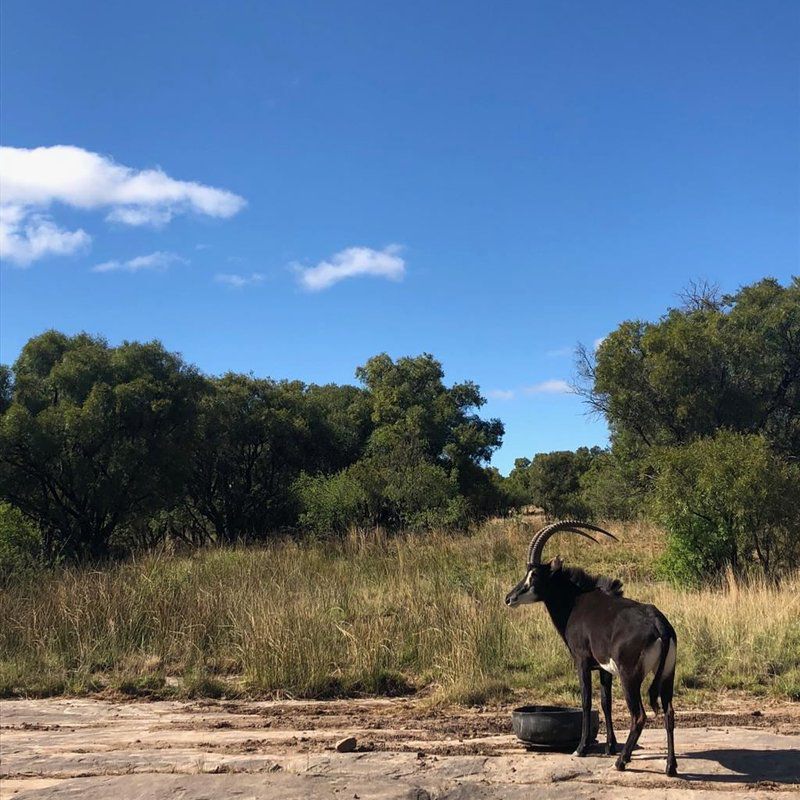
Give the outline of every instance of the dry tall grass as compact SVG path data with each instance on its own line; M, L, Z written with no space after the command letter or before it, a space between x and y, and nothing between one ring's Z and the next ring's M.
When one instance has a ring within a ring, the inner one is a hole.
M436 697L463 702L483 702L520 688L538 699L574 699L576 683L566 651L542 606L506 610L503 595L521 576L530 527L518 522L495 522L471 537L354 535L337 544L282 542L263 548L208 550L186 557L151 557L103 570L63 570L6 588L0 599L0 693L7 695L81 692L107 686L134 693L212 695L239 693L318 697L358 693L387 694L432 687ZM662 532L644 525L613 525L623 542L595 548L566 536L547 548L559 549L567 562L624 578L627 596L656 603L671 620L679 636L678 690L733 688L800 699L800 575L785 581L780 589L760 584L711 586L699 591L680 590L654 580L653 564L662 547Z

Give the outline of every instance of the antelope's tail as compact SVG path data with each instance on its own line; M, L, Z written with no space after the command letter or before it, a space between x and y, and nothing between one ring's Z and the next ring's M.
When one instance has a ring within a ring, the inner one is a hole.
M673 629L663 626L659 626L659 630L661 643L661 648L658 665L648 692L650 704L655 714L658 714L659 708L659 696L664 673L665 666L671 647L677 647L676 637Z

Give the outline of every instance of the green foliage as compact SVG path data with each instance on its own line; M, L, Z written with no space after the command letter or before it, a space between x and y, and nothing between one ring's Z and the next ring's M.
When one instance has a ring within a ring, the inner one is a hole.
M498 420L483 420L473 412L485 402L472 382L445 387L441 364L430 355L394 360L384 354L374 357L356 371L369 399L373 427L361 459L332 476L304 476L296 485L303 508L301 523L321 533L378 525L393 529L428 529L436 527L464 527L471 521L504 507L500 476L481 467L501 441L503 426Z
M13 376L10 368L6 365L0 363L0 414L5 413L12 401L13 387Z
M510 491L520 505L534 505L541 508L548 517L585 517L590 510L581 491L581 479L602 452L600 448L590 448L582 447L574 451L560 451L536 454L532 461L525 459L518 459L509 477Z
M378 515L379 494L369 481L370 473L364 471L360 465L354 465L330 476L322 474L314 476L303 473L294 487L303 509L300 519L301 525L320 534L333 533L343 533L351 527L370 527Z
M717 434L680 447L661 448L651 455L656 471L651 501L654 512L671 533L663 567L669 576L682 581L699 582L729 566L736 571L754 557L767 575L777 563L785 567L800 564L800 465L791 464L774 453L764 436L742 434L721 430Z
M35 525L16 508L5 502L0 502L0 580L18 577L36 570L41 563L42 549L41 535Z
M785 287L768 278L718 300L713 294L691 296L684 308L672 309L659 322L625 321L601 343L594 362L584 350L582 371L591 384L586 393L593 406L607 416L614 439L628 437L645 446L686 444L723 428L745 433L762 433L777 451L800 457L800 277Z
M117 527L160 506L181 487L194 434L197 400L205 389L205 381L176 355L168 353L159 343L126 343L114 348L101 339L82 334L70 337L52 330L28 341L13 367L13 398L0 419L0 494L39 523L47 557L100 557L109 553L109 541Z
M374 428L369 443L370 453L393 453L401 450L408 460L418 459L442 464L450 472L468 464L477 464L487 461L502 439L504 425L497 419L483 420L474 412L486 402L473 382L455 384L448 389L443 382L444 374L440 363L430 355L400 358L395 362L385 353L372 358L355 372L365 387L370 397Z
M470 509L466 499L458 493L457 485L440 466L424 462L408 465L396 464L373 457L364 459L331 476L304 476L298 481L297 490L305 509L300 523L320 534L343 532L352 527L364 529L380 526L392 529L417 530L439 528L464 528L471 518Z
M501 477L484 465L501 440L503 429L499 420L482 420L476 413L484 401L475 385L468 382L445 387L441 365L429 355L393 360L381 354L357 370L364 386L310 385L230 373L208 379L157 343L111 345L86 333L70 337L52 330L28 341L12 369L0 366L0 496L36 522L42 533L42 552L48 561L94 559L150 548L167 541L192 545L259 539L302 524L322 532L341 531L351 526L382 525L391 528L463 527L471 521L506 508Z
M242 375L228 374L213 382L212 390L201 399L199 408L198 441L192 453L192 468L186 486L184 502L190 515L201 521L201 527L213 530L217 541L231 541L254 538L293 524L296 514L290 487L300 471L309 446L310 430L302 405L302 386L259 379Z
M639 471L642 463L638 461L621 459L618 447L616 451L607 450L600 453L592 460L589 466L579 477L580 490L579 499L589 516L596 519L606 519L629 520L636 518L642 511L644 494L641 489L642 477Z
M706 287L689 291L682 308L672 309L657 322L625 321L603 341L596 354L581 352L581 371L587 382L585 396L593 408L607 416L613 444L609 458L599 462L584 476L582 498L594 511L626 515L648 506L675 531L667 565L671 574L688 580L730 564L737 571L755 559L766 570L791 567L800 537L797 520L774 493L800 459L800 278L794 278L787 287L770 278L742 288L735 294L721 297ZM745 528L756 529L745 547ZM652 503L644 503L650 491L656 491ZM798 497L792 490L785 497Z

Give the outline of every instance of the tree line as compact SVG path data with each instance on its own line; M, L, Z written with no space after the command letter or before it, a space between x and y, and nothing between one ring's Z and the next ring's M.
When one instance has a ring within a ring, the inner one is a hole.
M306 530L324 534L340 532L351 526L399 528L459 527L507 509L499 474L485 465L502 440L502 423L478 416L485 399L471 381L445 386L441 364L430 355L394 360L381 353L356 370L359 385L317 385L231 373L218 377L206 376L158 343L125 342L115 348L99 337L48 331L28 341L13 366L0 374L0 495L5 501L3 530L23 529L23 517L35 524L42 558L47 561L97 559L148 546L168 538L195 545L259 540L283 531Z
M378 354L356 370L357 385L317 385L231 373L208 377L157 342L125 342L115 348L99 337L48 331L28 341L13 366L0 368L0 562L82 560L121 555L168 540L193 545L260 540L281 532L340 533L352 527L397 529L464 528L479 520L535 505L551 517L576 516L591 519L649 517L665 525L670 535L665 570L679 580L692 581L729 567L739 572L756 563L767 574L800 564L800 278L786 286L767 278L726 296L706 286L690 287L680 304L655 321L623 321L594 351L579 347L577 391L610 425L610 446L540 454L518 460L507 479L487 464L503 440L503 423L479 415L485 401L474 382L445 385L443 367L431 354L395 359Z

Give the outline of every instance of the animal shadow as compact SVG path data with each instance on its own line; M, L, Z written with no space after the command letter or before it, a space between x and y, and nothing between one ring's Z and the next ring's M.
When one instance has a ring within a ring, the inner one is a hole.
M745 749L715 749L679 755L679 776L685 780L727 783L750 783L767 782L791 784L800 782L800 749L765 750ZM736 774L709 774L695 773L687 771L687 761L695 759L712 760ZM681 764L686 765L681 770Z

